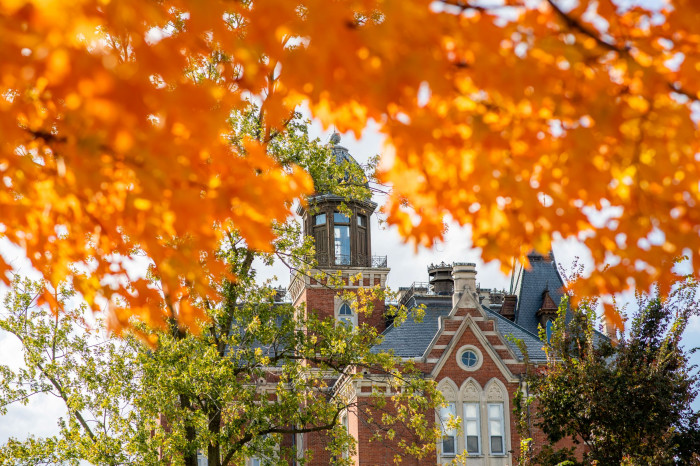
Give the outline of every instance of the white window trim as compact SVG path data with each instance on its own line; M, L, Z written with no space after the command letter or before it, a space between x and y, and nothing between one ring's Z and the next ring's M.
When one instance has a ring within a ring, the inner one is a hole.
M507 439L504 415L504 403L499 402L497 403L490 402L486 404L487 416L488 440L488 448L490 455L495 456L506 456L508 451L507 446ZM492 446L491 439L492 435L491 428L491 422L492 418L490 417L489 408L489 407L493 406L498 406L499 410L499 418L494 420L498 420L501 426L502 446L503 450L499 452L492 451Z
M482 366L483 360L483 355L481 351L476 346L472 345L463 345L456 353L456 361L460 368L468 372L472 372L478 370ZM469 367L463 364L462 359L462 354L468 350L473 351L477 356L478 360L475 366Z
M482 437L481 432L482 428L481 423L481 402L463 402L463 420L464 442L464 451L470 456L481 456L482 452ZM475 419L477 428L477 452L468 452L467 429L467 421ZM475 405L476 409L476 418L467 418L467 405Z

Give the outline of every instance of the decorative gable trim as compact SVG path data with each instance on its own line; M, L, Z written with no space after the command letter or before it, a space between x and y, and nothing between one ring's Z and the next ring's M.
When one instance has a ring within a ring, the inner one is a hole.
M519 380L510 370L505 363L499 356L484 334L484 333L473 320L471 316L467 315L465 319L457 330L434 367L431 372L431 376L436 380L438 375L447 361L453 354L457 344L467 328L471 328L477 340L481 345L486 353L496 365L503 376L506 380L516 384ZM425 355L429 354L433 347L432 343L426 351ZM438 331L435 341L444 332ZM444 320L439 328L444 328Z

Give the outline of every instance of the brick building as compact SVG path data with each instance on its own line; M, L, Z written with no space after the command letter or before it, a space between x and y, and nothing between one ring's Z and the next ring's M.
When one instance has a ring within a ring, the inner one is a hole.
M451 414L460 418L461 430L444 430L445 436L434 455L423 461L407 458L403 464L444 464L465 451L469 453L467 465L514 465L520 441L512 413L513 396L522 383L525 367L523 355L513 339L522 341L533 364L545 362L545 355L538 334L539 325L549 330L548 322L555 318L563 284L553 258L532 254L530 270L521 269L513 278L513 288L508 292L481 288L477 285L475 264L459 262L429 266L425 283L416 283L400 289L399 301L409 309L421 305L425 306L425 317L419 322L409 319L399 327L384 319L385 303L377 301L371 316L355 315L351 307L339 297L338 291L326 287L307 276L293 275L289 290L293 303L324 316L354 325L365 323L375 326L384 336L376 351L391 351L402 359L413 361L429 377L435 380L449 404L435 415L435 423ZM346 290L373 285L385 286L389 270L386 257L372 256L369 217L378 206L372 202L349 201L329 194L318 194L309 203L315 207L309 211L300 208L305 233L315 238L319 270L332 273L340 272L346 278ZM348 412L342 421L357 441L357 451L350 453L357 465L393 464L394 451L390 446L369 441L370 433L353 412ZM301 450L313 450L313 464L329 464L331 458L323 449L323 439L317 435L300 435L295 440ZM338 162L354 160L334 135L334 153ZM360 381L353 388L357 397L365 396ZM344 201L351 213L338 211L338 206Z

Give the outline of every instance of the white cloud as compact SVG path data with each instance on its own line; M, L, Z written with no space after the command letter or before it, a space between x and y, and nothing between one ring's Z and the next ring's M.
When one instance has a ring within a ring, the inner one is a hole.
M67 413L63 401L51 395L39 394L31 397L29 403L25 406L18 403L11 404L8 408L7 414L0 418L0 445L5 443L11 437L22 440L31 435L38 437L43 437L57 434L59 430L57 423L58 417L65 417ZM2 331L0 335L0 363L8 366L14 370L24 366L21 346L18 340L12 335Z

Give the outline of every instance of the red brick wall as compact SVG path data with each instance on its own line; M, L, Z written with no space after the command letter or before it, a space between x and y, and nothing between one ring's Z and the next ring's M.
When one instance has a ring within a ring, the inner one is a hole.
M319 318L335 318L336 297L343 291L322 287L306 287L295 304L305 303L307 312L315 313ZM312 459L308 464L312 466L328 466L331 462L331 457L326 448L329 442L328 436L325 432L305 434L302 444L304 451L311 451ZM359 324L367 324L375 327L380 334L385 328L385 305L383 301L378 300L373 303L373 311L369 316L359 312L358 319ZM357 414L351 411L348 418L350 433L357 439L363 436L362 427L358 422ZM362 462L355 456L356 464L391 464L389 463L370 463ZM370 286L369 279L365 277L363 286ZM374 284L379 285L380 281L376 279ZM348 290L353 291L354 287ZM433 462L425 464L433 464Z
M398 454L402 459L401 465L422 466L434 466L436 462L436 454L434 450L428 452L424 458L420 459L405 454L398 446L398 441L403 439L410 445L413 441L421 443L409 429L402 425L397 424L390 426L396 433L394 440L383 438L378 439L374 438L378 426L369 423L365 413L360 413L358 420L358 464L362 466L375 466L394 465L394 456ZM390 402L380 410L372 411L372 419L375 423L381 421L382 412L394 413ZM370 398L360 398L360 403L370 403ZM432 428L434 417L431 412L428 418Z
M307 464L310 466L327 466L331 464L331 458L330 453L325 449L329 443L328 434L325 432L313 432L305 435L304 450L305 448L307 459L310 455L312 459Z
M307 288L302 297L306 304L307 311L315 312L321 318L335 318L335 299L341 291L327 288ZM375 300L373 303L373 309L371 314L367 315L361 311L358 316L358 323L363 324L365 323L376 328L379 334L386 328L385 317L385 303L381 300ZM351 287L350 291L354 291Z

